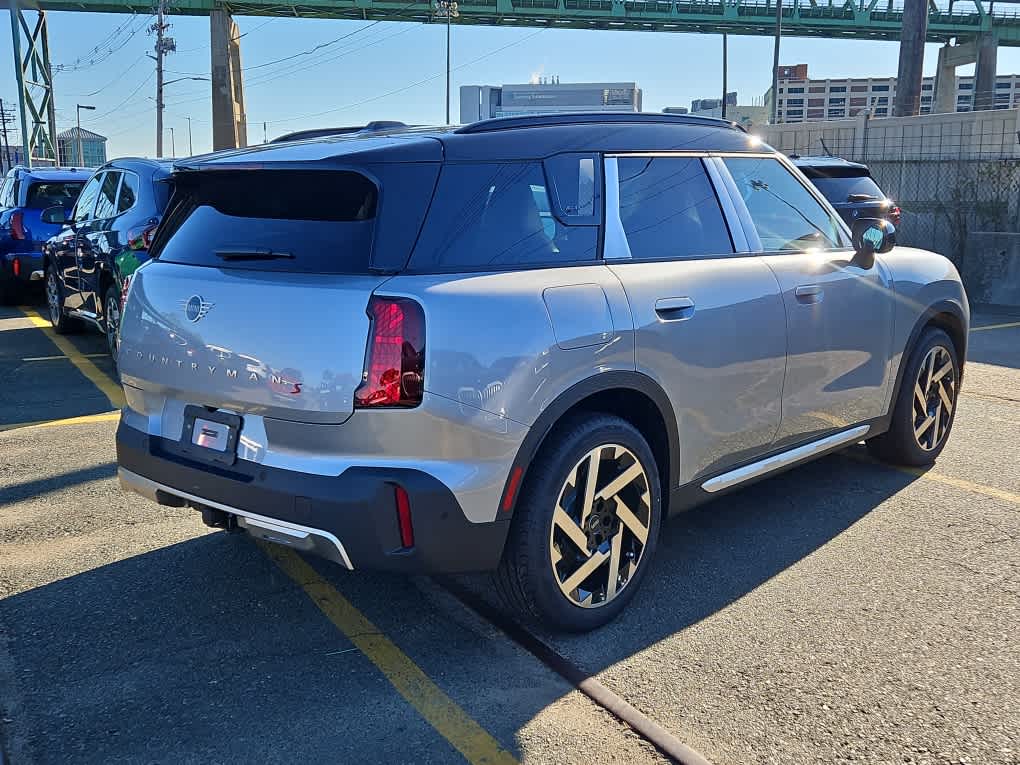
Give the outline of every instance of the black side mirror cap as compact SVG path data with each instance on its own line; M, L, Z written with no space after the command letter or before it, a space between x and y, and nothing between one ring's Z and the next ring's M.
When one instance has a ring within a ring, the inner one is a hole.
M44 209L40 215L41 222L52 224L65 225L71 222L71 221L62 205L54 205Z
M894 225L888 220L876 218L861 218L852 223L852 244L856 252L863 256L886 253L896 245L896 230Z

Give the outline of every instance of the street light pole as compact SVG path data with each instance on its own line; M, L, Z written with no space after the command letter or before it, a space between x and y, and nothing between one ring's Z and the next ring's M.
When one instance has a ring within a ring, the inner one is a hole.
M76 104L77 131L78 167L84 167L83 152L83 145L80 121L80 112L82 109L89 110L95 110L96 106ZM60 159L58 155L57 160L59 164Z
M193 156L192 131L192 118L190 116L186 117L188 123L188 138L189 152L189 156Z
M446 104L445 108L446 124L451 124L450 104L451 96L451 25L452 17L459 17L458 4L455 0L434 0L434 9L437 16L445 16L446 20Z
M723 31L722 36L722 94L721 117L726 120L727 114L727 102L726 104L727 95L727 33Z
M171 125L169 128L171 140L171 156L176 157L175 145L174 136L174 129Z

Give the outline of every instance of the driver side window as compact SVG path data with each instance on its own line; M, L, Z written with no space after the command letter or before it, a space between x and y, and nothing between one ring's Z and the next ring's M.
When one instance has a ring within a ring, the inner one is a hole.
M790 251L802 251L812 249L835 249L848 247L849 243L840 224L785 166L776 159L767 157L726 157L724 161L748 210L765 252Z
M74 223L81 223L92 219L96 201L102 180L105 174L100 175L94 175L87 183L83 189L76 203L73 217Z

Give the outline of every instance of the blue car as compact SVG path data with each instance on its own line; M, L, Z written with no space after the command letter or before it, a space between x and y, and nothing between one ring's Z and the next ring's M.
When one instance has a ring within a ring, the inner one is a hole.
M44 209L59 205L70 213L85 183L92 174L91 170L15 167L8 172L0 185L0 303L10 304L19 300L34 281L41 287L44 274L42 250L44 243L63 228L60 224L45 223L40 219Z

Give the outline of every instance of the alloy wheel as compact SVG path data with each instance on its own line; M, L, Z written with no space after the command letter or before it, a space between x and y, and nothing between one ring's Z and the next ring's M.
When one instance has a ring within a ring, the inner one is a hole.
M60 322L61 314L60 295L56 280L55 274L52 270L48 270L46 278L46 288L48 309L51 322L55 327Z
M119 302L112 290L106 300L105 320L106 334L110 354L116 361L118 346L118 334L120 319L120 311Z
M621 445L610 444L597 447L585 455L570 472L560 492L553 516L550 534L550 560L555 580L562 594L575 605L586 608L601 607L616 598L632 579L642 560L648 539L651 516L651 502L648 479L645 469L633 452Z
M924 451L932 451L941 444L949 430L956 397L956 373L953 359L947 348L937 345L928 351L921 365L914 388L913 407L913 431L916 442Z

